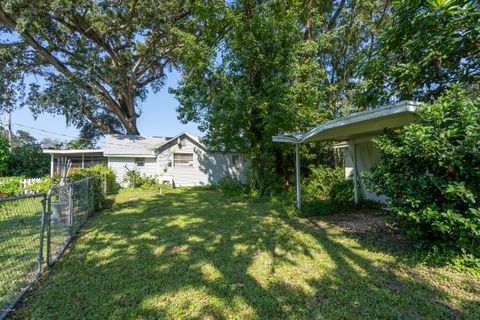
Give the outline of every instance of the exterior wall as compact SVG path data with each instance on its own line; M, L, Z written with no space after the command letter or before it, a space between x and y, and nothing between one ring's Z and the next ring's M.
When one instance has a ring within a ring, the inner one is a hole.
M177 140L169 144L157 155L157 161L159 170L164 177L172 177L175 186L185 186L206 185L218 182L219 179L225 176L230 176L245 181L246 177L245 171L246 165L245 160L240 155L240 166L237 168L233 167L232 158L233 153L225 153L227 154L208 152L205 151L195 143L189 139L185 139L183 144L177 144ZM176 166L174 162L174 153L193 153L193 166Z
M367 171L372 167L372 165L380 161L381 157L380 153L370 140L366 142L356 143L357 155L357 165L358 171L361 177L362 172ZM345 174L347 178L353 177L354 158L353 143L349 143L351 144L344 154L344 160ZM384 203L387 201L387 197L383 195L379 195L375 193L369 191L364 188L365 195L366 199ZM363 183L360 178L360 186L358 187L363 188ZM359 192L363 192L359 188Z
M142 174L150 176L155 176L159 174L157 163L155 158L144 158L145 161L144 166L137 166L135 163L135 157L108 157L108 166L115 172L116 176L116 181L119 185L124 186L129 185L124 180L128 171L125 167L126 165L129 170L135 170Z

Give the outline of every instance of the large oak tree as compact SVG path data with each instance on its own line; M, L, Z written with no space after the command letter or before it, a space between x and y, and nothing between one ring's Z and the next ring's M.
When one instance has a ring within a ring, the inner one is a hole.
M27 103L34 113L47 112L65 115L69 123L91 133L117 133L138 134L137 119L141 113L140 102L145 99L148 90L159 91L163 85L167 69L175 65L177 59L176 52L180 45L177 33L191 19L190 11L187 4L180 0L63 0L59 1L41 0L1 0L0 5L0 88L2 92L0 108L7 109Z

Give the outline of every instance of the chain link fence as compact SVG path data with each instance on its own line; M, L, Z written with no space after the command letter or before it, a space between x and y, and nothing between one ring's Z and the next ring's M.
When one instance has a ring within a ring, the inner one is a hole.
M92 176L69 184L56 186L50 190L47 199L47 207L49 215L49 220L47 226L47 261L48 265L53 264L61 255L66 247L73 238L78 230L86 221L90 213L93 212L94 206L95 179Z
M5 198L0 198L0 320L3 320L41 273L43 264L51 265L59 258L79 229L87 220L94 209L95 178L90 177L81 180L51 188L48 194L42 193Z

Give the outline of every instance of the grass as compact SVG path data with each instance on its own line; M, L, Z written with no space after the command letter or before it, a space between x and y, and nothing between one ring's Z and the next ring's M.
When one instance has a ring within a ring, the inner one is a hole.
M480 276L443 267L433 267L422 264L402 245L367 235L359 236L350 232L335 219L326 217L316 221L289 217L281 203L228 200L217 192L185 189L168 192L163 195L145 191L119 193L113 208L93 217L82 230L78 239L67 250L65 254L29 293L12 317L22 319L158 319L162 318L225 319L351 319L366 318L389 319L477 319L480 312Z
M42 206L41 201L44 197L34 197L8 201L0 201L0 312L9 306L12 301L25 287L33 278L37 269L37 262L39 254L40 232L40 224L42 213Z

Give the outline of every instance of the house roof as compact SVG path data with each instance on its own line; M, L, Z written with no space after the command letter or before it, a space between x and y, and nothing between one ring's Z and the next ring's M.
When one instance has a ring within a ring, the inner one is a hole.
M205 146L200 142L200 138L197 136L187 132L183 132L171 138L170 138L156 148L156 150L160 149L168 144L177 140L183 136L185 136L189 138L199 146L204 149L205 149Z
M43 153L55 155L68 155L72 156L86 154L103 156L108 157L131 157L154 158L158 150L164 146L175 141L184 136L186 136L200 147L205 149L205 146L200 142L200 138L197 136L187 132L184 132L174 137L146 137L134 135L124 135L118 134L106 136L104 149L57 150L51 149L44 149Z
M419 103L410 101L403 101L396 104L385 106L378 108L356 113L321 124L306 132L302 133L286 133L282 135L272 137L273 142L300 143L314 141L342 141L371 136L374 136L380 133L386 128L392 129L401 127L418 119L417 110L420 105Z
M117 134L113 135L107 135L106 138L104 150L104 155L112 157L113 156L135 156L150 157L155 156L155 151L158 147L166 142L170 138L162 137L144 137L136 135L124 135Z

